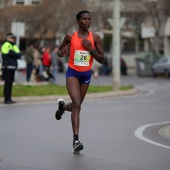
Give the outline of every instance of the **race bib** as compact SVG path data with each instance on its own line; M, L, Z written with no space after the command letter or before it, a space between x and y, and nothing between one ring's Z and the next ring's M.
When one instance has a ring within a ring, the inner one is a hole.
M75 50L74 59L74 65L81 66L89 66L90 59L91 55L89 51L87 51Z

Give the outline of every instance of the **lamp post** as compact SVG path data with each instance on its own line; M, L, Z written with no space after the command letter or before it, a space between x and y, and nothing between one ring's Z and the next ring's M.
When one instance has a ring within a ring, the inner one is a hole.
M112 44L112 64L113 68L112 72L113 78L113 90L118 90L120 86L120 0L113 0L113 26L112 39L113 43Z

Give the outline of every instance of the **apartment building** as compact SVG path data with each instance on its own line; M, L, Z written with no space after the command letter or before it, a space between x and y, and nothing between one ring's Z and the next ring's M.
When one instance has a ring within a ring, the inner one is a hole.
M95 32L98 28L99 31L109 32L112 33L112 28L109 24L108 19L112 17L113 4L113 0L73 0L60 0L56 1L48 0L0 0L0 14L1 12L1 8L3 12L4 10L3 8L10 7L12 6L14 8L9 8L8 12L4 12L1 16L0 27L0 34L2 35L3 32L6 31L7 25L6 27L7 23L3 21L3 16L6 18L11 16L7 15L12 12L12 16L15 16L14 20L21 20L29 24L31 23L34 26L30 26L26 25L27 30L29 31L36 26L35 23L36 18L28 18L35 10L29 13L32 10L32 6L35 6L40 5L40 6L45 3L48 9L48 10L53 9L49 2L52 2L58 5L58 3L67 6L68 3L83 2L87 5L86 9L87 9L95 14L97 19L93 25L94 28L95 26ZM127 48L130 43L132 43L131 47L135 47L135 45L133 39L134 39L136 34L132 33L138 29L140 32L140 28L135 26L136 22L137 19L138 23L138 26L142 25L141 24L138 19L135 18L140 17L142 13L148 14L146 7L143 3L146 2L150 3L155 3L158 1L154 0L140 0L142 1L136 0L121 0L121 17L125 17L128 24L124 25L122 29L122 36L125 37L127 36L126 45ZM57 16L62 15L62 12L63 11L57 12L60 10L57 8L55 8L54 12L56 12L53 16L46 10L42 9L41 11L45 11L40 15L44 14L51 16L51 21L49 24L52 24L52 21L57 21L53 17ZM52 35L56 34L55 33L55 25L51 26L46 30L45 34ZM38 16L37 22L40 22L44 24L43 19L47 21L39 15ZM40 37L39 32L35 33L36 37ZM64 24L66 23L62 23L62 29L63 31L65 26ZM69 10L71 9L65 7L64 10ZM20 11L17 16L15 15L17 11ZM12 20L10 17L8 22L11 22ZM147 46L147 42L148 38L146 40L146 48L148 48ZM38 12L41 7L38 7L37 10ZM145 27L147 24L148 26L148 22L145 22ZM129 15L131 14L135 15L132 17ZM31 19L35 19L33 23ZM148 29L144 29L145 33ZM47 26L49 22L50 21L46 22ZM56 27L59 27L59 23L58 25L57 24ZM149 22L149 24L152 25L151 22ZM70 25L66 25L67 28ZM127 42L129 38L130 42ZM142 35L142 31L141 33L137 32ZM66 15L66 20L68 19ZM66 12L66 11L63 14L63 16ZM28 13L26 16L25 13ZM50 30L51 28L54 30ZM49 32L53 32L52 34ZM49 38L52 36L48 36ZM103 15L98 15L101 14ZM42 27L43 29L43 24ZM37 30L40 28L36 29Z
M39 4L43 1L41 0L12 0L12 5L34 5Z
M11 0L0 0L0 8L4 8L7 7L11 4Z
M0 8L4 8L14 5L36 5L42 3L42 0L0 0Z

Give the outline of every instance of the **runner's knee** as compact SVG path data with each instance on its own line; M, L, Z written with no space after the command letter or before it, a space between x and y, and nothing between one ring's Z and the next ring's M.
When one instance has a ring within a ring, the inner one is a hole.
M73 100L72 103L72 110L75 109L76 110L80 110L81 108L81 100Z

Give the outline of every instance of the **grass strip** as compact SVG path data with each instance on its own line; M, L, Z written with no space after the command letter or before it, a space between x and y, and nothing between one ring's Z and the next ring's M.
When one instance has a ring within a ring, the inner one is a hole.
M38 96L55 95L68 95L67 89L65 85L61 85L49 84L47 85L35 85L37 86L29 85L14 85L12 89L12 96L16 97L25 96ZM88 93L94 93L107 92L112 91L112 86L98 86L90 85L88 91ZM125 86L121 86L120 89L121 90L129 90L133 88L133 86L129 85ZM3 85L0 85L0 97L3 97Z

